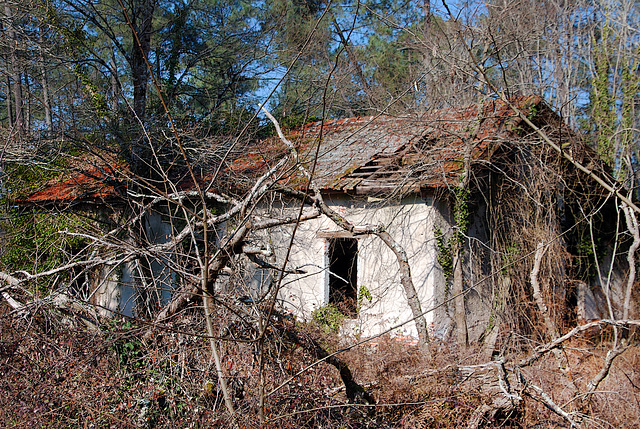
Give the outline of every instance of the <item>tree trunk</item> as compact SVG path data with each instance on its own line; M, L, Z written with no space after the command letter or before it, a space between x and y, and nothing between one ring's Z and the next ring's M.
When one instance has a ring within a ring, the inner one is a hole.
M7 38L11 47L10 50L8 62L8 67L11 78L12 86L12 93L14 100L14 106L15 114L13 123L15 131L18 135L22 135L24 126L23 109L21 76L19 71L17 55L16 54L18 41L12 24L13 14L9 5L5 3L4 11L7 23L6 30Z
M22 94L22 90L21 77L14 62L12 60L13 65L12 70L13 70L12 79L13 88L12 89L14 101L14 128L16 132L19 136L22 136L24 132L23 100ZM13 58L15 59L15 55Z
M627 259L629 267L629 272L625 294L623 309L623 320L629 320L631 309L631 302L632 292L635 281L636 274L635 259L635 254L640 246L640 232L637 218L635 214L628 205L622 203L622 209L624 213L627 227L633 238L633 242L628 251Z
M398 243L385 231L376 233L395 255L399 263L401 279L401 283L407 297L407 302L412 312L418 333L420 344L422 348L428 348L429 340L427 325L418 295L412 280L411 272L406 253Z
M29 80L29 76L26 72L22 75L24 80L24 86L26 90L26 98L24 104L23 117L24 115L23 123L23 127L25 134L29 134L31 130L31 97L32 91L30 87Z
M11 80L9 76L7 76L6 81L6 106L8 122L8 127L10 130L13 126L13 116L11 98L10 94L11 92ZM9 61L5 56L5 60L8 70L9 66Z
M116 61L114 56L115 54L114 52L110 60L111 70L111 110L115 119L117 117L119 91L119 88L117 76L117 66Z
M142 0L133 3L132 26L132 35L133 41L131 57L131 69L134 94L134 112L139 120L144 123L146 112L146 99L149 76L149 71L147 65L147 57L150 50L150 42L152 30L152 21L155 5L155 0Z
M556 326L549 313L548 308L545 303L543 298L542 293L537 277L539 272L542 259L546 250L544 243L540 242L537 246L536 252L534 258L534 265L530 275L530 280L533 291L533 296L540 312L543 317L547 331L547 332L552 340L558 338L558 331Z
M454 233L453 260L454 267L453 278L453 287L457 342L460 347L468 347L468 332L466 320L466 315L464 286L463 255L469 223L468 194L470 170L470 163L473 139L469 139L465 141L464 162L460 184L455 196L454 217L457 229ZM480 127L479 124L474 133L474 137Z
M423 34L425 37L428 36L430 26L431 22L431 4L430 0L425 0L423 1L423 5L424 23Z
M293 343L312 353L318 359L324 360L328 364L334 366L338 371L345 387L346 395L350 403L355 403L371 405L376 403L374 397L361 386L355 379L349 367L344 361L337 357L335 353L331 353L321 346L319 342L312 338L307 334L301 334L296 328L296 324L286 322L273 326L285 334L283 335Z
M344 36L338 22L334 16L333 21L334 27L339 38L346 51L348 58L357 80L360 84L362 89L369 99L373 107L375 107L375 99L372 94L370 86L362 72L361 67L350 43Z
M53 134L53 125L51 111L51 104L49 94L48 82L44 56L42 49L44 43L42 34L43 30L42 27L39 32L39 41L41 48L39 51L39 58L41 78L41 83L43 91L43 98L45 118L45 122L46 128L49 134Z
M453 288L455 313L456 331L457 342L459 346L468 347L468 335L466 319L465 297L464 292L462 262L462 253L460 248L461 244L455 245L454 254L454 259Z

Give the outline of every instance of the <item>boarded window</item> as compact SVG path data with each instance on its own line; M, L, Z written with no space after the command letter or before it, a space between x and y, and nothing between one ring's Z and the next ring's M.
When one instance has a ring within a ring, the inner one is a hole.
M357 266L358 244L356 239L352 238L333 238L329 240L329 252L328 256L329 264L329 303L334 305L340 309L345 316L350 317L357 317Z

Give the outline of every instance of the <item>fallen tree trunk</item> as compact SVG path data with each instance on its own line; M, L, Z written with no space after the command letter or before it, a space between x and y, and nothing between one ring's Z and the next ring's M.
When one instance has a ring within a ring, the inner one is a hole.
M342 381L345 387L347 397L351 403L355 403L372 405L376 403L374 397L355 381L353 374L347 364L335 355L329 352L324 348L314 339L304 335L300 335L298 331L291 324L285 323L274 325L285 335L288 340L316 356L316 358L320 359L333 366L338 370Z

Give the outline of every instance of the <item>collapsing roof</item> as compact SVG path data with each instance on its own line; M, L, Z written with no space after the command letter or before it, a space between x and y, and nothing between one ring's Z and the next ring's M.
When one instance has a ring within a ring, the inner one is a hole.
M127 193L128 179L135 176L129 170L128 166L114 157L96 156L86 154L74 161L74 166L72 170L61 174L57 177L44 183L42 189L24 197L16 198L15 203L22 205L65 205L115 203L122 203ZM170 184L165 182L148 180L144 181L148 187L152 183L158 184L158 189L151 189L149 193L171 194L176 191L190 191L194 189L194 181L189 174L183 174ZM211 182L211 178L199 171L195 178L200 187Z
M74 168L72 172L62 175L45 183L44 188L27 196L16 199L16 203L24 205L69 204L84 203L100 203L111 202L121 198L124 187L122 180L121 173L124 167L114 161L105 161L104 158L95 159L87 157L82 157Z
M315 154L318 138L322 135L315 169L315 181L321 190L361 194L389 190L398 190L403 193L458 184L467 150L469 160L489 160L501 142L520 139L524 128L522 118L503 101L491 100L482 104L456 109L433 110L415 117L400 117L382 116L341 119L327 122L310 124L294 132L290 139L298 144L302 159L310 166ZM264 170L275 157L283 155L287 149L280 143L276 142L266 148L262 146L239 158L233 164L231 170L236 174L253 175ZM558 127L563 127L559 117L537 96L515 98L511 100L519 110L533 118L537 116L544 116L547 123L552 117ZM289 180L289 185L294 186L295 180Z
M518 114L501 100L491 100L484 103L460 108L433 110L413 117L398 117L384 116L350 118L310 124L293 131L289 138L296 144L302 160L310 167L317 151L314 179L320 190L361 194L392 191L402 193L418 192L426 189L453 186L459 183L465 159L472 161L489 161L503 142L520 140L526 127ZM17 200L17 204L65 204L113 202L126 193L126 182L122 173L128 169L114 160L100 157L99 161L81 162L74 172L47 183L45 188L28 196ZM278 138L258 143L254 147L235 159L228 171L231 188L240 188L243 176L251 183L256 176L264 173L275 160L285 156L288 150ZM511 102L536 123L554 127L555 135L564 134L565 138L571 134L556 114L537 96L512 98ZM282 184L297 188L306 181L299 174L290 172L283 175ZM188 175L179 179L171 189L186 190L193 189L194 184ZM197 179L202 184L211 182L210 177L202 172Z

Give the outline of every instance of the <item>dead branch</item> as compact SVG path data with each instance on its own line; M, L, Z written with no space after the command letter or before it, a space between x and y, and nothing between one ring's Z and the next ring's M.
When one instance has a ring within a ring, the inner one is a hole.
M322 199L318 197L317 202L322 212L339 226L346 230L351 232L356 235L361 234L376 234L394 254L398 262L400 268L401 284L404 289L410 309L411 309L418 332L420 344L422 348L428 349L429 339L426 322L416 290L412 280L410 268L407 255L403 248L380 226L358 226L354 225L345 218L326 205Z
M534 258L534 265L530 275L530 279L533 292L533 296L545 322L548 334L553 340L559 336L555 325L551 319L549 313L548 308L544 302L537 277L539 272L541 262L546 249L543 242L539 242L536 251Z
M525 359L520 360L517 365L519 367L525 367L531 365L547 353L552 350L562 345L562 343L574 337L578 334L589 330L595 327L600 327L607 325L621 327L640 326L640 320L616 320L602 319L582 325L576 327L564 335L546 344L537 347L532 355Z
M226 267L232 256L241 252L241 245L249 230L245 225L237 230L219 251L213 256L208 265L208 273L207 278L208 288L212 288L221 272ZM155 323L159 323L186 307L193 298L200 295L202 291L200 284L194 282L186 285L181 290L177 291L175 296L171 301L155 318ZM149 339L152 331L148 331L145 335L145 339Z
M474 429L485 426L486 422L494 422L498 415L507 416L516 412L522 401L522 397L513 389L509 380L509 375L503 359L476 365L459 365L455 364L447 365L441 368L423 371L419 375L410 377L409 382L413 384L418 379L443 375L457 379L457 386L469 385L469 389L480 392L483 396L490 398L491 402L483 404L476 408L467 422L467 429Z
M286 274L304 274L308 273L304 270L298 269L285 269L281 266L277 266L261 259L255 254L244 252L247 256L249 260L261 268L266 269L271 269L277 271L282 271Z
M21 282L18 279L10 275L3 272L0 272L0 280L5 282L9 284L11 286L16 286Z
M483 422L494 419L497 413L502 412L506 414L514 412L522 401L522 394L526 394L532 398L541 401L554 412L569 422L572 427L578 427L578 422L573 414L565 411L541 388L529 382L521 372L519 367L507 369L503 360L499 360L477 365L449 365L444 368L431 371L426 375L432 376L438 373L449 372L460 375L463 383L474 380L481 391L487 396L493 398L492 404L484 404L476 409L467 423L467 429L482 427ZM515 380L519 385L515 393L509 381L509 374L515 375ZM528 392L529 388L534 392Z
M293 161L297 164L299 169L308 180L309 187L314 191L314 200L320 211L332 220L339 227L356 235L371 234L377 235L394 254L397 258L400 269L401 283L407 297L408 304L414 317L421 347L428 349L429 339L426 322L416 290L412 280L410 268L406 253L402 247L385 231L381 225L375 226L371 225L361 226L354 225L327 205L323 199L320 190L315 183L311 174L299 161L299 157L293 143L288 140L282 131L277 120L261 105L262 110L274 125L279 137L289 148ZM303 201L307 198L303 196Z
M617 346L607 352L603 366L596 376L587 384L586 398L590 398L595 391L598 387L601 382L607 377L610 371L612 365L616 357L617 357L629 348L630 346L623 347Z
M421 347L428 348L429 340L426 321L423 314L420 301L413 283L407 255L403 248L392 238L388 232L381 231L376 234L387 246L393 252L397 259L400 269L401 283L407 297L407 302L411 310L414 317Z
M272 227L294 223L297 219L289 218L273 219L262 222L257 222L249 228L246 226L242 229L235 232L223 247L214 256L209 265L209 283L214 284L220 273L229 262L232 255L243 253L242 243L250 231L270 228ZM155 323L159 323L181 310L195 297L200 295L201 291L200 285L196 283L189 283L179 290L175 292L175 296L170 303L166 305L156 317ZM311 219L320 215L319 211L315 210L302 217L305 219ZM144 337L148 338L150 331Z
M640 234L638 222L636 216L628 205L624 203L622 203L621 207L624 213L628 230L632 235L634 239L633 242L628 251L627 259L629 267L629 274L628 276L623 307L623 319L628 320L631 306L631 297L636 275L635 258L635 254L640 246Z
M580 427L581 420L573 418L575 413L569 413L564 410L558 405L553 400L543 389L536 385L531 383L518 371L518 375L521 383L525 386L523 392L532 398L540 401L546 405L550 409L558 415L564 418L570 425L570 427ZM536 393L537 397L531 394L528 389L532 390Z
M523 399L518 395L513 393L508 379L508 375L503 360L499 360L483 365L476 366L474 367L460 367L461 374L465 372L470 375L476 368L482 370L486 368L494 370L496 374L498 388L501 395L496 392L489 396L493 397L492 405L484 404L475 410L467 425L469 429L474 429L480 427L480 424L485 420L493 421L498 413L506 415L515 412ZM490 389L495 385L495 381L490 379L488 383L481 384L481 389L485 390Z
M453 264L454 268L453 277L453 285L452 290L455 297L454 300L454 307L457 343L458 343L459 347L468 347L468 332L466 318L465 300L463 278L463 272L462 265L463 261L462 254L462 243L456 243L453 252Z
M529 118L526 113L521 111L518 107L513 104L505 92L498 89L489 77L486 69L483 64L478 62L469 44L467 43L460 27L457 27L456 30L470 59L472 68L474 68L482 78L483 83L487 85L491 91L495 94L531 128L549 146L578 169L591 178L611 194L615 195L637 213L640 213L640 208L624 195L614 186L607 183L591 169L581 163L573 157L570 151L565 151L555 143L551 139L545 132L534 124ZM449 8L446 1L442 1L444 6L452 20L456 20L455 16Z
M23 304L16 300L3 288L1 293L3 297L11 307L15 310L21 310L24 306ZM16 278L3 272L0 272L0 280L4 281L10 286L18 286L21 282Z
M287 323L275 325L277 328L281 329L288 339L295 344L314 354L318 359L327 363L335 367L338 371L345 387L347 397L351 403L362 403L372 405L376 403L372 395L356 382L350 369L346 363L337 357L335 353L330 353L325 349L315 340L298 332L293 325Z
M280 219L277 218L264 220L259 222L257 221L253 223L253 229L258 230L267 229L279 226L295 223L297 220L297 218L288 217ZM319 217L321 213L318 209L314 208L314 209L300 217L299 221L304 221L312 219Z
M216 342L215 333L213 323L213 316L214 308L212 300L212 294L206 284L208 279L205 276L202 280L204 292L203 297L203 304L205 316L207 332L209 337L209 341L213 360L215 364L216 370L221 391L222 391L225 405L231 417L235 420L235 411L226 380L226 376L221 363L220 356Z
M248 207L260 199L271 185L269 181L272 177L287 161L287 157L284 157L258 179L242 201L235 204L222 215L206 219L207 226L212 226L230 219L235 216L246 212ZM245 225L237 230L219 251L213 256L208 264L207 283L212 286L217 279L219 274L230 260L232 255L242 252L238 247L250 231ZM156 317L155 322L160 322L179 311L187 305L191 299L199 293L201 285L194 283L189 283L179 290L171 301ZM180 233L172 238L169 242L152 246L153 252L165 251L175 247L179 242L192 234L194 225L187 225ZM151 334L150 330L144 336L148 339ZM194 226L205 226L202 223Z
M13 298L10 294L3 290L2 295L3 297L12 308L17 311L24 309L25 305L21 303Z
M530 275L530 280L533 291L533 296L540 311L543 317L548 334L551 339L554 339L558 337L558 332L555 324L550 317L548 309L544 301L538 279L538 275L542 259L546 250L544 243L540 242L537 246L536 252L534 258L534 265ZM563 373L566 366L562 354L556 349L553 350L558 366Z
M22 303L11 296L6 290L20 286L21 281L15 277L0 271L0 280L7 282L9 285L0 288L0 292L8 304L12 307L14 311L20 314L26 314L33 311L34 308L38 308L44 305L50 306L64 314L69 311L76 313L87 314L89 318L83 316L82 320L89 329L95 329L96 325L97 315L94 309L82 302L77 301L64 292L55 291L43 298L35 299L26 303Z
M460 383L471 383L485 395L493 399L490 404L484 404L476 409L467 423L467 428L472 429L483 427L483 423L493 420L499 412L506 414L514 412L522 401L522 394L525 394L533 399L541 402L555 413L563 418L573 427L579 427L580 422L579 415L567 412L561 407L540 387L527 380L520 370L520 367L505 366L505 361L498 360L478 365L448 365L443 368L431 370L422 373L419 377L429 377L445 373L452 373L461 379ZM518 386L514 390L509 381L510 374Z

